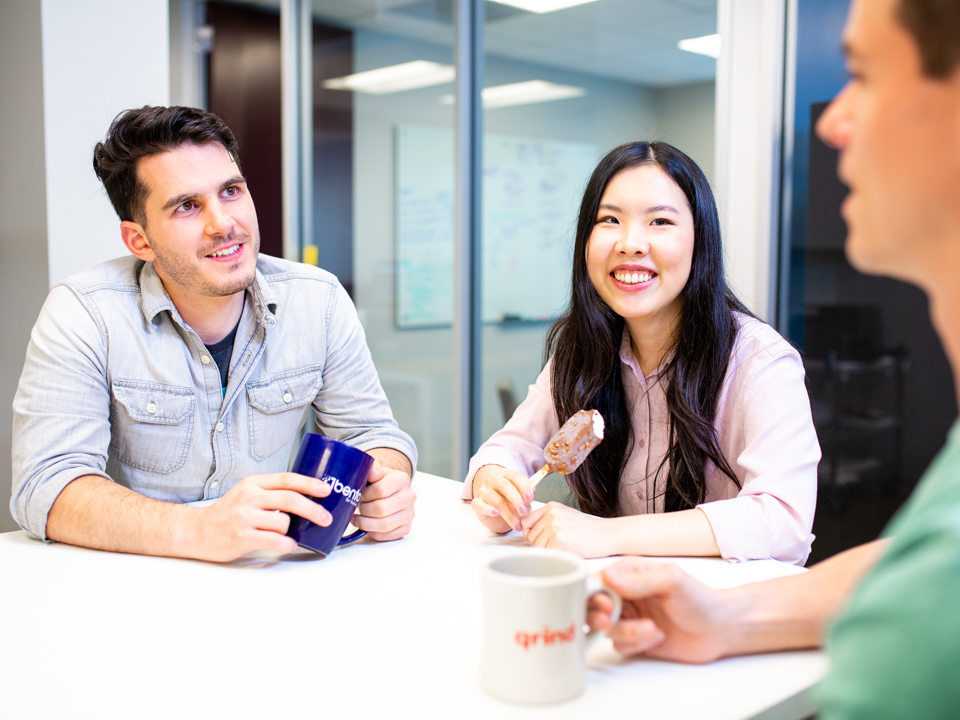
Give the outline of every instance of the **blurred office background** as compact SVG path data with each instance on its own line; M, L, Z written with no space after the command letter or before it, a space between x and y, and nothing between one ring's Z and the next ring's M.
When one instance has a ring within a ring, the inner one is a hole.
M838 43L847 3L827 0L265 0L197 2L193 0L33 0L0 5L0 287L6 306L0 380L0 488L9 487L10 406L30 329L49 286L81 268L123 253L113 212L90 169L90 151L117 111L142 104L189 104L216 111L236 133L260 220L263 252L318 264L336 274L356 303L375 363L397 419L421 448L420 470L457 478L474 447L498 428L541 369L544 333L566 303L576 211L585 182L596 161L617 144L638 139L664 139L692 155L714 185L724 225L731 279L749 306L804 350L813 405L824 450L814 558L875 537L941 444L956 410L948 368L928 322L922 294L897 282L861 277L844 261L834 154L810 137L811 121L846 79ZM471 175L457 147L471 125L483 143ZM472 97L464 93L466 76L481 80ZM15 527L5 508L0 513L0 531ZM476 210L471 223L463 224L464 201ZM475 251L457 266L457 246Z

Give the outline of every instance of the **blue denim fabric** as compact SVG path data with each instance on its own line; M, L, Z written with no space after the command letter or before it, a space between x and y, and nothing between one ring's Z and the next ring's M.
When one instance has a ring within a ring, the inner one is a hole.
M219 372L198 335L184 323L151 264L129 257L113 260L72 277L52 288L34 328L13 406L13 489L10 507L14 518L30 534L45 540L46 516L66 484L83 475L100 475L157 500L180 503L219 498L247 475L286 471L296 432L312 406L322 433L364 450L385 446L403 452L416 466L417 452L412 439L398 428L375 370L355 308L336 277L318 268L260 255L255 281L248 290L232 355L228 385L222 398Z

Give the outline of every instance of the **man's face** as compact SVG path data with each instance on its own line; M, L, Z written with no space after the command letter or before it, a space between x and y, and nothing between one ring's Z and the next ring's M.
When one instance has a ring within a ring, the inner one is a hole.
M841 211L849 227L845 252L853 265L864 272L889 275L927 286L934 272L941 272L947 244L955 246L960 238L960 71L945 80L930 79L921 73L921 60L914 37L896 19L897 0L854 0L843 37L851 79L818 122L817 131L823 140L840 150L839 176L851 189Z
M245 290L253 281L259 246L259 233L255 208L245 182L236 164L226 150L218 144L185 144L173 150L150 156L139 161L137 170L148 191L145 206L146 223L142 228L147 247L141 257L152 261L171 298L178 304L194 302L201 298L226 297Z

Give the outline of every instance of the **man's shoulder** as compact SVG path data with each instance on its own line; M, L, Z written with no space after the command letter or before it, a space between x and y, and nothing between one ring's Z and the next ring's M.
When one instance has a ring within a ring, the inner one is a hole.
M130 255L106 261L68 277L53 287L62 285L70 288L81 295L85 295L102 290L140 293L139 277L145 262Z
M335 275L318 267L267 255L261 253L258 258L257 269L271 288L275 288L287 285L294 287L309 287L313 285L339 288L340 284Z

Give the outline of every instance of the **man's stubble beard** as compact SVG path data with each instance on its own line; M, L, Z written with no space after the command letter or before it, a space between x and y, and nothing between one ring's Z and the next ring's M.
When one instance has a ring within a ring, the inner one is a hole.
M155 257L154 264L162 269L164 274L180 286L207 297L225 297L244 291L252 284L255 277L255 267L248 275L232 278L219 285L212 283L200 273L200 264L209 252L214 251L213 247L202 251L197 258L197 264L192 265L180 256L166 254L165 250L159 250L159 245L152 244L147 236L148 243ZM245 244L245 252L252 250L255 260L259 253L260 240L258 235L253 237L247 234L233 233L226 237ZM218 245L223 243L218 241Z

